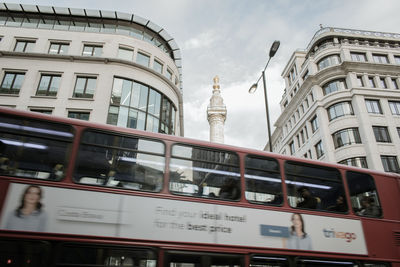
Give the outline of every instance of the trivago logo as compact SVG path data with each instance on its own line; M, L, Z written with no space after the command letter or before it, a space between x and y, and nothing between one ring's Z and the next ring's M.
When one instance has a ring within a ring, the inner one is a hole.
M347 243L348 242L352 242L351 241L356 239L357 237L355 233L345 232L336 232L332 227L330 230L326 229L323 229L324 236L327 238L336 238L345 239Z

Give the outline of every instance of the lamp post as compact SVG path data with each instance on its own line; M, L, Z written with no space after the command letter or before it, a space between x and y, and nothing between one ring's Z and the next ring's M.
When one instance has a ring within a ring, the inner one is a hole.
M265 67L264 68L262 72L262 75L258 78L257 82L252 85L249 90L249 93L254 93L257 89L258 83L260 80L262 76L263 79L263 84L265 100L265 104L267 121L269 144L269 151L272 152L271 132L270 125L269 111L268 104L267 93L265 75L265 71L271 59L276 53L280 45L280 41L275 40L277 41L274 41L270 49L269 53L269 57Z

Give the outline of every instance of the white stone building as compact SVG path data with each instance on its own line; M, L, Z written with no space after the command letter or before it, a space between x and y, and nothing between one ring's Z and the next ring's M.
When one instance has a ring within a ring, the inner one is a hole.
M317 31L305 50L298 50L293 53L282 74L286 85L285 92L280 103L282 112L275 124L276 128L272 136L273 152L330 162L339 163L384 171L399 172L400 128L400 34L333 28L323 28Z
M64 117L78 118L100 123L105 123L155 132L159 132L183 136L183 120L181 62L180 50L174 40L164 29L150 21L134 14L107 11L2 3L0 7L0 105L25 110L37 111Z
M227 110L222 98L220 88L219 81L219 77L217 76L213 79L214 83L213 88L212 94L213 93L212 97L210 99L210 103L207 108L207 119L209 123L210 127L210 142L224 143L224 126L227 114Z

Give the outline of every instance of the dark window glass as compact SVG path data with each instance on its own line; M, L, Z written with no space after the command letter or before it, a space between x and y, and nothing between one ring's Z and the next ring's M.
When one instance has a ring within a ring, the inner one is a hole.
M9 240L2 238L0 241L0 260L1 266L20 267L18 266L40 267L49 265L50 251L50 245L46 242L37 241L19 240Z
M201 267L199 266L208 267L244 267L244 257L232 254L218 254L216 253L208 254L204 252L201 253L197 252L183 251L185 252L175 251L167 251L165 257L165 264L162 266L179 267Z
M239 200L241 195L240 180L239 160L236 154L229 152L189 146L183 145L174 145L172 148L172 154L170 164L170 181L169 188L172 193L201 197L216 198L228 200Z
M353 210L357 215L364 216L369 216L376 217L381 216L382 212L378 194L373 177L367 174L362 173L358 172L348 171L346 174L347 183L349 188L351 203Z
M391 78L392 85L392 89L399 89L399 84L398 86L397 79L395 78Z
M87 131L83 134L82 143L78 151L77 166L74 175L75 180L80 183L118 187L129 189L160 192L162 186L165 166L164 145L160 142L128 136L121 136L105 133L101 133L93 131Z
M319 141L315 146L315 147L317 158L318 159L324 155L324 151L322 143L322 141Z
M352 157L354 158L350 158L340 161L339 164L343 164L345 165L357 167L364 168L368 168L368 166L367 162L366 157Z
M77 119L84 120L88 121L89 120L90 112L85 112L73 111L69 111L68 114L68 118L72 118Z
M20 88L21 90L22 85L25 75L24 73L16 73L6 72L3 79L0 89L0 93L5 94L19 94Z
M274 159L270 158L265 158L254 156L246 156L245 163L245 176L246 190L245 195L247 200L251 202L263 204L279 205L282 204L283 200L281 183L281 179L278 162Z
M383 126L373 126L373 131L377 142L385 142L389 143L391 142L390 135L389 136L388 128Z
M348 115L354 115L352 107L351 102L341 102L333 105L328 108L328 114L329 120L333 120L339 117L345 116Z
M314 133L317 129L318 131L319 125L317 116L314 116L311 120L312 132Z
M30 111L35 112L41 113L44 114L52 114L52 110L50 109L45 109L31 108Z
M0 164L1 162L0 172L4 175L41 179L49 179L60 180L64 175L69 160L69 156L73 135L71 127L64 125L41 121L20 118L0 115L0 139L1 151Z
M97 78L93 77L81 77L77 76L73 97L83 98L93 98L94 93L96 86L96 82Z
M297 162L287 161L285 164L285 173L289 204L293 207L308 209L318 209L332 211L343 212L347 211L347 208L341 176L337 169L302 163Z
M389 172L400 173L400 169L398 161L396 156L383 156L382 154L381 159L384 169L385 172Z
M120 126L155 132L160 132L170 134L175 134L175 121L176 111L171 101L165 96L146 85L133 81L121 78L114 78L114 82L113 86L107 123Z
M357 85L360 87L364 87L364 83L362 77L363 76L357 76Z
M323 259L301 258L297 258L296 261L296 266L307 267L324 267L339 266L348 267L358 267L360 266L356 263L349 260L328 259Z
M157 266L157 260L156 253L150 249L146 249L131 247L129 249L121 247L87 245L83 244L64 243L59 246L56 256L56 262L57 266Z
M344 146L361 143L361 139L358 130L358 128L348 128L336 132L332 135L335 147L336 148L338 148Z
M39 96L56 96L60 85L61 75L42 74L39 85L36 95Z
M268 255L253 255L250 260L250 267L289 267L289 263L288 259L282 256Z

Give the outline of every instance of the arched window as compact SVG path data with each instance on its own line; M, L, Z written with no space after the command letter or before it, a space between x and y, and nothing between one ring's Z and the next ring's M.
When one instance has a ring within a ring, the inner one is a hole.
M323 58L319 61L318 60L317 66L318 64L318 69L321 70L330 66L337 65L341 63L341 60L339 54L333 54L335 55L330 55Z
M322 86L324 96L329 94L340 90L344 90L347 88L346 83L344 78L340 78L342 79L336 79L331 81L327 83Z
M327 111L328 111L328 114L329 120L333 120L339 117L345 116L348 115L354 115L354 114L351 103L352 102L340 102L330 106Z

